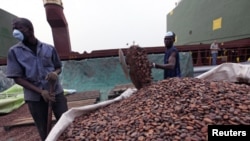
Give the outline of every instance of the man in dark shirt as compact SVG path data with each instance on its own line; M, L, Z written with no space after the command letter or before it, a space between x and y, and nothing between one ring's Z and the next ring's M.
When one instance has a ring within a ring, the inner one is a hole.
M30 112L33 118L39 132L40 136L43 141L46 139L47 135L48 101L52 102L52 109L54 113L56 119L58 120L64 112L68 110L67 102L66 98L63 93L63 89L58 79L58 75L61 73L61 69L62 65L58 55L55 49L52 45L47 44L40 41L35 37L32 23L28 19L22 18L18 18L13 20L12 26L13 30L13 37L21 41L11 47L8 52L7 63L7 78L13 78L16 84L22 85L24 92L24 99L28 106ZM52 86L53 92L50 92Z
M152 63L152 66L153 68L164 69L164 79L172 77L181 77L180 64L180 62L179 53L177 49L174 45L175 39L175 33L171 31L167 32L164 38L164 42L166 50L165 49L164 64L160 64Z

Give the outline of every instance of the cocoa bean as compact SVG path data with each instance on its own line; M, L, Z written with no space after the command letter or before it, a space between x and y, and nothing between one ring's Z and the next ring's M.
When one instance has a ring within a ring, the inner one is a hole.
M241 125L239 124L250 125L250 111L249 107L250 97L250 86L243 84L238 84L227 82L222 82L212 81L194 78L170 78L157 82L151 83L147 86L144 86L131 96L121 101L99 109L78 117L67 128L58 139L59 141L64 140L106 140L129 140L133 141L142 140L177 140L194 141L207 140L207 136L208 125Z

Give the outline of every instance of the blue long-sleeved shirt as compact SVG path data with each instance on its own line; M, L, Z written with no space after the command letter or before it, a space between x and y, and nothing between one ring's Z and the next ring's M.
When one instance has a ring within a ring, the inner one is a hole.
M49 90L49 83L45 78L48 73L54 71L56 67L57 68L60 68L62 65L58 55L54 47L48 44L38 41L36 54L30 49L21 42L18 43L11 47L8 52L7 63L7 72L6 74L8 78L11 78L20 77L28 81L38 87L42 89L50 91ZM41 97L41 95L29 89L24 88L24 99L30 101L39 101ZM61 85L58 79L55 85L55 94L58 94L63 92L62 86Z

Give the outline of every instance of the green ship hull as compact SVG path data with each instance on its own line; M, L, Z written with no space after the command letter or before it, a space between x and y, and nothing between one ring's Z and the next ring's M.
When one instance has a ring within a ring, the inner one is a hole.
M17 17L18 16L16 16L12 14L7 12L7 11L0 9L0 59L6 58L7 54L9 48L16 43L17 43L17 40L12 37L12 27L11 23L13 19Z
M250 38L250 13L250 0L238 0L240 1L232 0L182 0L171 12L167 14L167 30L174 31L177 36L176 41L176 45L181 45L204 44L209 44L216 40L220 42L225 42L237 40L242 39Z

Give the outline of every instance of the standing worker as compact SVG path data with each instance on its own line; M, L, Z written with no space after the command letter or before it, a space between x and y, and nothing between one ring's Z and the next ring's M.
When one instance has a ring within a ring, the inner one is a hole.
M216 65L217 64L217 60L218 52L220 49L218 45L216 39L210 46L211 53L212 57L212 65Z
M64 112L68 110L67 100L63 93L63 89L59 81L58 76L61 72L62 65L59 57L54 47L48 44L42 42L37 39L34 34L34 30L31 21L25 18L17 18L13 20L12 26L13 32L13 37L20 41L9 49L8 53L7 62L7 78L13 78L15 82L23 87L24 91L24 99L27 104L36 126L39 132L40 137L43 141L47 138L47 134L48 102L52 102L52 110L55 116L56 120L58 120ZM53 88L53 92L50 92L51 82L54 82Z
M175 33L171 31L167 32L164 38L164 42L166 50L165 49L164 64L161 65L161 64L152 63L153 68L164 69L164 79L172 77L181 77L180 64L180 62L179 53L177 49L174 45L175 39Z

